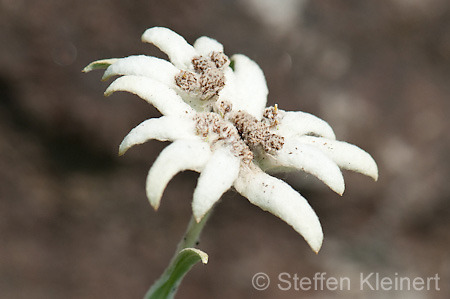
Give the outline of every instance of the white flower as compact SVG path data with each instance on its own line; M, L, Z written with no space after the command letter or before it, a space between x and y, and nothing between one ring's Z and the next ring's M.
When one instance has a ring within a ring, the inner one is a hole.
M148 56L137 56L96 61L87 66L84 71L106 68L103 79L121 75L107 89L105 94L109 95L116 91L125 91L133 93L155 106L163 115L159 118L146 120L131 131L124 139L118 152L123 155L130 147L154 139L173 142L162 151L149 171L146 192L152 206L157 210L164 190L170 180L180 171L191 170L201 173L192 200L193 214L198 222L205 215L228 189L232 187L252 203L284 220L303 236L314 251L319 252L323 239L322 229L317 216L304 197L283 181L267 174L266 171L302 170L315 176L340 195L344 192L344 181L340 168L356 171L369 176L377 181L378 174L377 165L370 155L356 146L337 140L331 127L324 121L310 114L302 112L287 112L274 107L265 108L268 91L263 72L256 63L243 55L233 55L230 60L223 52L223 46L215 40L207 37L199 37L192 47L181 36L166 28L157 27L146 30L141 39L153 44L169 56L170 61Z

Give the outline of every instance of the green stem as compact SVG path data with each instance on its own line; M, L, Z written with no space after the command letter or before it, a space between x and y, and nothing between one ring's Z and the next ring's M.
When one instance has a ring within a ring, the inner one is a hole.
M198 224L192 215L185 233L177 246L175 253L168 266L160 277L151 287L145 295L144 299L157 299L173 298L178 287L182 279L193 264L182 274L178 274L179 278L175 281L173 280L174 272L179 272L178 268L180 265L180 252L187 248L192 248L197 245L202 231L211 213L211 211L209 211Z
M180 241L178 245L174 256L171 261L171 264L179 252L183 249L196 247L198 244L199 239L203 229L211 213L211 209L202 219L198 224L192 215L185 233L183 237Z

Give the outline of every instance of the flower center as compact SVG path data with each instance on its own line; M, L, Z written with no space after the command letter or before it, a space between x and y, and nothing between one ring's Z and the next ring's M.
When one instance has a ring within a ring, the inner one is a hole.
M220 142L221 144L230 145L234 154L242 159L244 163L248 164L254 159L254 154L263 151L266 153L273 154L284 146L284 137L278 135L269 131L278 123L277 116L277 107L271 107L267 108L262 121L258 121L255 117L244 111L233 111L231 103L219 99L214 105L214 112L200 113L195 116L197 134L204 137L207 142L213 146Z
M261 148L264 152L273 154L276 151L281 149L284 144L284 137L278 135L270 132L270 126L262 121L258 121L255 117L244 111L240 111L235 112L231 112L227 118L232 122L238 131L241 137L244 141L253 151L257 150Z
M225 85L225 79L224 70L229 64L229 60L225 53L212 51L208 56L198 56L193 58L192 61L194 72L181 70L179 74L175 76L175 83L183 90L192 94L198 95L203 102L217 96Z
M274 134L270 130L278 125L278 111L277 106L266 108L263 117L261 121L245 111L240 110L234 111L230 102L223 100L218 100L219 93L225 85L225 77L224 70L229 64L229 59L223 52L212 52L207 56L197 56L192 59L193 72L182 70L175 77L175 81L178 86L186 92L199 97L203 101L213 99L212 103L213 112L207 112L199 113L194 116L196 123L196 133L201 136L213 147L223 145L230 146L233 154L241 158L244 163L249 164L253 159L255 154L262 153L274 154L278 150L282 148L284 144L284 137Z
M194 116L194 120L196 121L196 133L204 138L212 147L221 145L230 146L233 154L241 159L244 163L248 164L252 161L254 157L253 153L243 140L234 126L229 122L220 117L217 113L211 112L207 112L205 113L199 113Z

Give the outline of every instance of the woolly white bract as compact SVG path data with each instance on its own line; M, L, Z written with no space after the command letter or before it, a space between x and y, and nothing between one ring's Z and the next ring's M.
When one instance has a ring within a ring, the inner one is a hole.
M85 72L97 69L106 69L103 79L119 76L106 90L105 96L117 91L126 91L137 95L157 108L164 116L145 121L132 130L121 143L119 151L121 155L134 145L141 144L151 139L174 142L163 150L149 171L146 192L152 206L157 210L164 190L170 180L180 171L191 170L200 172L192 203L193 213L197 221L201 220L226 191L232 187L252 203L284 220L303 236L314 251L318 252L322 244L323 236L321 225L314 211L302 196L285 182L267 174L266 171L302 170L317 177L338 194L344 193L344 181L340 168L352 170L369 176L376 180L378 176L377 165L370 155L356 146L337 140L331 127L324 121L308 113L282 111L276 106L266 108L268 90L263 72L257 64L246 56L238 54L228 58L223 52L223 46L215 40L207 37L199 37L192 47L181 36L166 28L156 27L147 30L142 37L143 42L152 43L169 56L169 61L149 56L134 56L96 61L85 67Z

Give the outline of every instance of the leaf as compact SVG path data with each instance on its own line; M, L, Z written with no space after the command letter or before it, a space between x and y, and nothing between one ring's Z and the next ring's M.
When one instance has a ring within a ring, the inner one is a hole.
M105 69L119 60L118 58L110 58L112 59L107 59L95 61L91 63L81 71L86 73L94 70L101 69Z
M195 264L201 261L203 264L207 264L208 260L208 255L204 252L198 249L192 248L186 248L181 250L172 262L170 266L148 291L144 298L147 299L169 299L174 298L179 285L186 274Z

